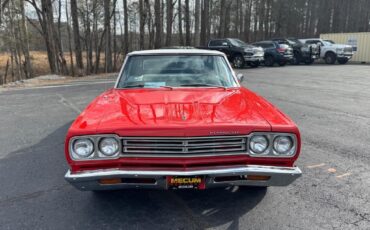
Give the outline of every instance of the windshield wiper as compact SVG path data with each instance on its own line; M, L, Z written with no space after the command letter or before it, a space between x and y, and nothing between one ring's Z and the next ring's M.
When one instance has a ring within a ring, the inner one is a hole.
M143 84L137 84L135 85L128 85L122 87L124 88L143 88L146 86ZM149 88L162 88L173 89L173 87L169 86L160 86L158 87L146 87Z
M226 87L218 85L207 84L195 83L193 84L183 84L179 86L184 87L212 87L226 89Z
M122 87L124 88L143 88L144 86L144 84L137 84L135 85L126 85Z

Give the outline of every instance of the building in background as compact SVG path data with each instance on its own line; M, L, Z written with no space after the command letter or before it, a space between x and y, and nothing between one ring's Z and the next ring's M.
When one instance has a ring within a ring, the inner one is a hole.
M354 47L355 54L351 60L351 62L356 63L370 63L370 32L362 32L358 33L339 33L321 34L320 37L322 39L335 41L333 42L341 44L346 44L350 45Z

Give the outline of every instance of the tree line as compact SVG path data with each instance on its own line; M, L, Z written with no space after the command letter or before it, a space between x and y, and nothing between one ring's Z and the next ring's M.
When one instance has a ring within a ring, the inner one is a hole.
M148 49L176 46L204 46L210 38L234 37L249 42L267 39L275 37L316 37L323 33L350 32L361 32L370 31L370 0L364 0L79 0L0 0L0 50L7 55L8 59L5 66L0 66L0 84L13 80L27 79L34 76L33 71L37 67L32 65L32 56L31 51L40 49L46 51L50 73L77 76L95 73L117 71L127 53L133 50ZM12 76L8 78L10 71Z

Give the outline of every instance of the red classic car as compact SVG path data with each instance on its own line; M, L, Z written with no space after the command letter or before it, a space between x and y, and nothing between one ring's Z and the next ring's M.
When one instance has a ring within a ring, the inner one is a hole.
M71 126L66 136L65 147L66 158L70 167L64 178L79 190L102 190L132 188L153 188L170 189L188 188L201 189L233 185L244 186L285 186L291 183L301 175L301 170L294 165L300 152L300 133L293 121L264 99L240 85L243 77L234 73L224 54L220 52L195 49L133 51L127 57L114 87L97 97L77 118Z

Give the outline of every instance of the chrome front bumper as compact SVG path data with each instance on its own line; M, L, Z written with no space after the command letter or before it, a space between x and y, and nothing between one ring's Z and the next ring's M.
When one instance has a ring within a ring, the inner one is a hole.
M116 169L87 171L75 173L71 173L70 170L66 173L65 178L66 180L78 189L83 191L96 190L109 190L131 188L168 189L166 177L169 176L205 176L205 188L224 187L237 185L238 186L286 186L290 184L299 177L301 176L302 172L298 167L279 167L269 166L247 165L245 166L221 167L210 167L193 170L183 171L161 170L157 171L153 170L152 171L124 170ZM110 178L140 179L138 178L154 179L155 183L132 183L106 184L100 184L99 179L112 179ZM241 176L243 179L238 180L224 181L219 182L215 180L216 177ZM248 175L270 176L268 180L261 181L244 179L248 178Z
M262 60L264 60L264 56L244 56L244 60L247 62L264 61Z
M354 56L353 55L352 53L340 53L342 54L337 54L337 58L345 58L350 59Z

